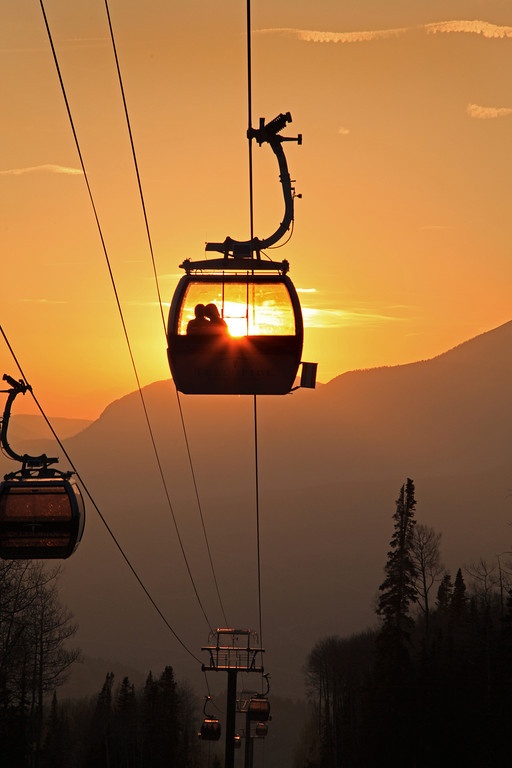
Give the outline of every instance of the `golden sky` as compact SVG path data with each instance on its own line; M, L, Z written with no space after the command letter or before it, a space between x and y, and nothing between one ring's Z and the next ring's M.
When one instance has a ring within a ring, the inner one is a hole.
M510 212L512 208L512 5L503 0L405 0L379 4L369 1L252 0L253 123L289 110L294 120L284 134L303 133L303 145L286 144L289 167L298 194L294 235L276 257L290 260L290 275L300 293L306 326L303 360L319 362L318 380L326 381L347 370L426 359L511 319L512 261L510 254ZM110 401L137 388L93 209L89 199L39 3L8 0L0 9L0 64L2 71L2 119L0 123L0 187L3 277L0 322L31 385L48 415L96 418ZM112 0L109 4L165 313L180 275L179 262L203 257L205 241L249 237L245 11L244 0L208 1ZM74 124L141 383L169 377L165 338L103 0L46 0L45 7ZM283 217L276 161L268 147L254 147L255 235L271 235ZM20 377L9 350L0 338L0 372ZM15 408L30 412L28 401Z

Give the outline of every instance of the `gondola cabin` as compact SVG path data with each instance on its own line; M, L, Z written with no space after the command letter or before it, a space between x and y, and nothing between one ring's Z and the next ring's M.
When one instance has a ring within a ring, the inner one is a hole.
M74 481L60 475L55 477L45 478L24 477L4 480L0 485L0 557L4 559L67 559L75 550L83 533L85 518L84 502L78 486Z
M280 395L288 393L293 388L301 358L303 342L303 323L299 299L290 278L284 274L258 274L253 271L245 274L186 274L179 282L171 304L168 327L168 355L171 372L177 389L186 394L227 394Z
M258 722L255 729L255 734L257 738L263 738L267 736L268 731L268 727L266 723L262 722Z
M267 698L258 696L250 700L248 708L248 719L262 724L269 720L270 714L270 703Z
M205 718L201 727L200 733L199 735L201 739L212 741L219 741L221 734L221 725L218 719L214 718Z

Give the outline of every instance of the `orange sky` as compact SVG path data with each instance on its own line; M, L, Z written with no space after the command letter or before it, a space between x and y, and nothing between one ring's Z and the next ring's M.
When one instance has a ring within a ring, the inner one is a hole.
M498 0L392 2L377 11L369 0L322 2L253 0L253 122L290 110L294 120L287 134L303 133L303 146L286 145L290 171L298 193L294 237L277 255L290 261L290 275L301 296L306 326L304 360L318 361L320 382L353 368L402 363L427 358L511 319L510 211L512 207L512 6ZM137 388L99 235L86 189L39 4L22 0L2 5L0 20L3 119L0 123L0 180L3 282L0 322L47 415L96 418L111 400ZM248 206L245 2L238 0L220 3L111 0L110 7L165 311L180 275L178 265L184 258L202 258L204 241L248 237ZM72 114L142 384L169 376L164 335L103 2L48 0L45 5ZM283 215L276 161L268 147L255 148L255 233L263 238L275 230ZM0 372L20 377L6 344L0 339ZM15 408L30 411L28 400Z

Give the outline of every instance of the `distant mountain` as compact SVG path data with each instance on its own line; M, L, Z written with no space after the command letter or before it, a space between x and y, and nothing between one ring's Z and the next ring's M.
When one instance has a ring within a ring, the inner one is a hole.
M112 403L99 418L64 443L86 486L126 555L186 649L177 642L138 584L90 501L85 537L77 552L65 565L61 592L80 625L77 642L88 656L108 658L144 671L173 664L179 677L187 676L201 689L200 661L207 661L200 647L207 644L209 624L259 628L256 527L260 530L262 632L266 666L276 695L302 694L302 666L315 641L329 634L348 634L374 624L373 602L383 575L398 491L408 476L416 482L417 519L442 533L443 558L452 572L469 561L512 549L512 450L511 445L512 321L429 361L346 373L313 391L300 390L287 397L259 397L255 407L252 397L179 397L188 440L186 444L176 394L171 381L156 382L142 390L152 430L150 437L138 391ZM223 614L210 567L209 547L224 608ZM259 478L259 516L256 512L255 470ZM220 673L211 683L222 690L226 683ZM257 421L258 466L255 462L255 417ZM193 459L194 479L190 470L187 449ZM194 480L202 507L198 511ZM159 469L152 443L158 449Z
M31 440L42 439L51 439L51 434L49 428L42 416L23 414L12 414L9 424L9 434L13 436L13 439L20 440L27 439ZM59 417L50 417L49 420L58 435L62 439L66 439L75 435L91 424L92 420L67 418Z

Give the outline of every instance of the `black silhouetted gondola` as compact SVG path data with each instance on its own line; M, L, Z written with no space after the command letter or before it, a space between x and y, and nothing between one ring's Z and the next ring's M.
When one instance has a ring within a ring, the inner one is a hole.
M261 121L259 129L249 130L249 137L270 144L278 160L285 204L285 215L282 223L273 235L263 241L258 238L239 242L228 237L221 243L206 243L206 250L223 253L222 258L193 261L187 259L180 266L187 272L180 280L171 303L168 325L168 355L171 372L177 389L186 394L286 394L293 389L301 359L303 343L303 319L298 295L288 275L289 263L268 261L262 257L262 251L274 245L288 230L293 220L294 194L282 145L284 141L302 141L283 137L278 134L292 118L288 114L279 116L266 125ZM303 363L302 386L314 387L316 364ZM207 319L211 307L221 318Z
M214 718L205 718L201 726L200 735L201 738L206 740L215 741L219 740L221 735L221 725L218 719Z
M82 536L85 520L84 502L77 484L71 478L72 472L63 473L48 466L58 460L44 455L36 457L18 455L10 447L7 441L7 430L12 402L18 393L25 393L29 387L23 381L17 382L5 374L4 379L12 386L2 419L0 438L4 453L23 464L20 471L6 475L0 486L0 557L4 559L66 559L74 552Z

